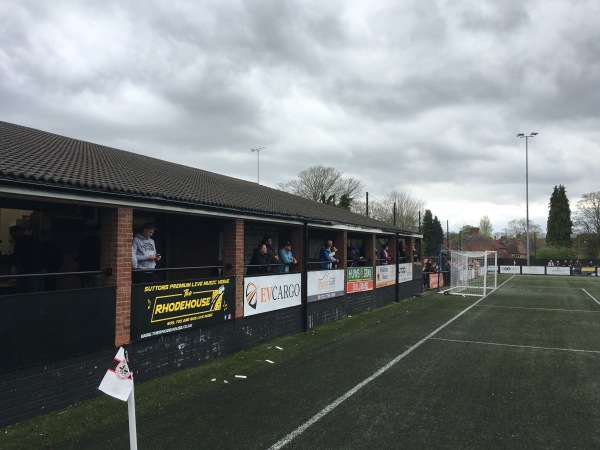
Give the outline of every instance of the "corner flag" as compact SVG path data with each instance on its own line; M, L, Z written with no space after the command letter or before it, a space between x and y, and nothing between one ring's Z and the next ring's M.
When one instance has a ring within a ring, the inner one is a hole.
M124 349L120 347L117 354L104 377L99 387L99 389L105 393L123 401L127 401L133 388L133 378L126 359Z

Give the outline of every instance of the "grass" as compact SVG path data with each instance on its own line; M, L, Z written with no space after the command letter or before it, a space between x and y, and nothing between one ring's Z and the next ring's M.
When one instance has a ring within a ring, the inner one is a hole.
M290 449L421 448L589 448L600 446L600 352L600 307L582 289L600 299L600 281L581 277L515 277L416 348L412 352L285 446ZM430 295L423 298L413 298L316 328L308 333L285 337L136 386L136 408L139 449L197 448L224 449L267 449L386 364L478 300L472 297ZM104 396L0 430L0 449L72 449L129 448L126 403Z

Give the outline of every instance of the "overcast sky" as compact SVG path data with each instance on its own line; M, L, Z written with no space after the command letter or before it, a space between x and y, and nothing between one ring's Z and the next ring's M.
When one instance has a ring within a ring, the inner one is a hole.
M555 185L564 184L573 211L582 194L600 190L600 0L438 1L321 1L278 0L234 1L104 1L99 2L3 0L0 5L0 120L6 121L252 181L257 181L257 154L250 151L260 146L260 183L273 187L294 178L299 171L314 165L331 166L362 181L371 198L381 199L394 188L422 201L452 231L466 224L476 225L487 213L496 232L501 232L510 220L526 217L525 140L516 137L517 133L539 132L539 136L529 140L529 208L531 220L546 230L549 200Z

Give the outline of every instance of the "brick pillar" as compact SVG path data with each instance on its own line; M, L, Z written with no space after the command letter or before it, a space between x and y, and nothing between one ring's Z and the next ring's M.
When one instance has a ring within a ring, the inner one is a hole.
M229 270L225 269L223 275L236 277L236 294L235 299L236 309L235 318L243 317L243 307L244 295L243 290L244 268L244 219L231 219L225 221L223 228L223 265L232 264L233 268Z
M369 235L365 235L365 259L371 263L367 262L367 266L371 266L373 267L377 266L377 260L378 256L376 250L376 245L375 243L376 235L372 234L367 234Z
M103 268L111 267L113 272L111 277L106 278L102 284L116 286L116 324L115 345L119 346L130 342L131 291L132 257L132 242L133 212L132 208L107 209L103 214L99 236L102 242L102 250L101 263Z
M339 269L348 267L347 258L348 260L348 254L347 249L348 245L347 232L342 230L340 230L335 232L333 240L334 244L337 249L336 255L333 257L339 260L337 266Z
M390 264L396 264L397 259L398 257L398 253L397 251L398 247L396 234L388 239L388 252L392 259L389 263Z

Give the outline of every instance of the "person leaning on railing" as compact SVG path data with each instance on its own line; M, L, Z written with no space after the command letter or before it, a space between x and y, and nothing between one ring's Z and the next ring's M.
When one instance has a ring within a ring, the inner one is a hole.
M292 246L292 242L287 241L284 246L284 247L279 250L279 273L286 273L290 272L290 264L297 264L297 262L293 255L291 250Z
M264 243L259 245L259 247L254 250L249 266L247 270L247 275L252 275L268 273L269 269L269 257L267 253L267 247Z

